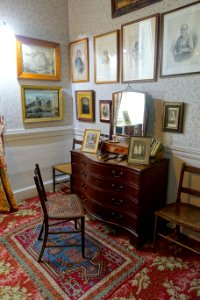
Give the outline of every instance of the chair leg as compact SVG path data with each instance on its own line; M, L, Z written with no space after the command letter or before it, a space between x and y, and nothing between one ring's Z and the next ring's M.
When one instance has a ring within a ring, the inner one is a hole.
M55 193L55 184L56 186L55 182L55 178L56 174L55 176L55 170L53 166L53 190Z
M153 247L154 252L156 252L156 245L157 231L157 217L158 219L157 215L155 215L155 219L154 232Z
M84 259L85 255L85 219L83 216L81 219L81 235L82 249L82 256Z
M43 221L40 231L39 235L38 236L38 240L41 240L42 238L41 239L44 227L44 221Z
M44 237L41 251L40 252L38 259L38 262L40 262L46 246L48 235L48 222L44 222Z

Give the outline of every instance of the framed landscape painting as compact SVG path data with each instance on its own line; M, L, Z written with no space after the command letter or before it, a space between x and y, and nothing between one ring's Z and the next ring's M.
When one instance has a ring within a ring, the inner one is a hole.
M60 45L56 43L47 41L29 38L17 35L16 37L17 57L17 75L19 79L46 80L60 80Z
M22 108L23 122L26 123L40 122L61 120L63 116L62 109L62 96L61 87L37 86L23 85L21 86Z

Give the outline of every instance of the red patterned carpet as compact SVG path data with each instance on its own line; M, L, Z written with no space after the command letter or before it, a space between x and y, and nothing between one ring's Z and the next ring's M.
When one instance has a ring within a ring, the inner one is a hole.
M58 248L50 248L46 249L41 263L36 262L41 243L37 238L41 223L41 211L37 197L23 202L18 212L7 215L0 215L0 299L13 300L70 299L89 299L93 300L108 299L123 300L127 299L176 300L200 299L200 257L182 248L176 248L177 254L175 258L175 247L164 241L160 241L159 252L153 253L151 245L147 245L138 252L130 245L126 234L101 222L87 218L86 225L86 258L82 258L81 249L77 246ZM67 242L73 244L77 242L78 236L67 237ZM66 241L66 234L59 242ZM52 242L58 242L58 238Z

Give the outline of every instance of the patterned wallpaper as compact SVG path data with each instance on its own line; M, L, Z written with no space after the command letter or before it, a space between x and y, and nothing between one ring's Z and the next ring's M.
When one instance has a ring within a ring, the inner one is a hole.
M17 80L16 73L16 59L15 40L13 39L12 43L3 45L7 47L3 58L0 58L0 66L6 60L7 62L5 70L0 72L0 86L1 108L5 118L7 132L15 130L21 130L33 128L51 127L72 125L73 120L72 113L73 104L72 103L68 53L69 33L68 18L68 4L66 0L34 0L34 5L32 0L0 0L0 26L5 21L13 31L15 35L20 35L33 38L55 42L60 44L61 49L61 81L31 80ZM24 125L22 119L21 99L20 90L20 85L60 86L63 88L63 105L64 119L61 121L35 123Z
M199 83L200 75L186 75L184 76L158 78L157 82L141 83L131 83L132 88L138 91L149 93L152 97L152 106L150 111L149 122L150 134L160 139L170 147L189 148L199 152L200 138L200 88ZM90 67L90 83L73 84L72 89L72 97L76 90L88 89L92 89L96 91L96 124L78 122L74 114L74 120L75 128L84 130L85 127L90 128L100 128L103 132L108 132L109 128L104 124L99 122L99 100L106 100L112 98L112 93L123 89L128 85L122 84L94 84L94 72L93 37L97 35L121 28L121 25L157 13L163 13L196 1L188 0L165 0L136 11L127 14L117 18L112 19L111 14L111 0L69 0L69 24L70 42L85 37L89 37ZM183 133L168 133L162 131L162 107L164 101L175 102L185 102L185 112Z

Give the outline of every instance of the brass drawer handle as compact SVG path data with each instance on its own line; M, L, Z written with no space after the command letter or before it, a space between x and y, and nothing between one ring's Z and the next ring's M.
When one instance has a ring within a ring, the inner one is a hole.
M114 219L119 220L123 218L123 215L122 214L118 214L114 212L111 213L111 214Z
M124 200L123 199L117 200L119 199L112 198L111 201L113 205L118 206L122 205L124 202Z
M112 173L113 177L118 178L122 176L123 174L123 172L122 171L118 173L114 170L112 170Z
M112 184L112 188L117 192L124 190L123 189L123 185L118 186L114 184Z

